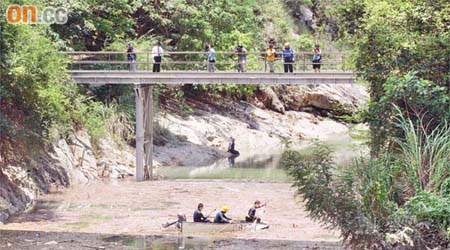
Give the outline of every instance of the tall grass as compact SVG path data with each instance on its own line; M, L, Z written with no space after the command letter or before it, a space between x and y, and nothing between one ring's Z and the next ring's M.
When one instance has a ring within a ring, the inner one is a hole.
M441 186L445 179L449 177L450 171L450 127L446 122L429 132L427 127L420 119L415 125L412 120L405 118L400 111L397 120L397 125L401 128L404 133L404 138L395 138L394 140L399 147L402 165L407 169L408 176L409 181L415 192L427 191L432 192L439 191Z
M430 131L422 122L416 122L404 117L399 112L394 121L401 131L401 135L394 139L394 145L375 158L358 160L349 166L337 168L330 149L323 145L318 144L314 146L314 154L309 157L298 152L289 151L284 153L282 163L294 180L293 185L304 200L309 216L333 228L338 228L345 243L352 249L402 249L406 250L427 249L449 249L450 245L450 129L447 122Z

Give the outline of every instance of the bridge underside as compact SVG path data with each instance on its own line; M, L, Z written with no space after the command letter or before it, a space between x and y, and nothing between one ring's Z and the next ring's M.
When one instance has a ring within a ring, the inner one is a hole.
M137 181L142 181L146 179L152 179L153 165L153 110L152 89L154 84L166 84L170 85L189 84L195 83L196 84L354 84L354 75L349 72L326 72L320 73L302 72L290 74L284 73L276 73L254 72L248 73L226 72L209 73L207 72L187 72L167 71L158 73L154 73L146 71L96 71L84 70L82 71L69 71L74 81L78 83L99 85L108 84L134 84L136 93L135 97L136 107L136 177Z
M226 72L209 73L207 72L178 72L174 71L155 73L144 71L137 71L133 72L127 71L69 71L74 81L78 83L89 84L182 84L189 84L193 83L198 84L353 84L355 80L353 73L346 72L302 73L276 73L254 72L248 73Z

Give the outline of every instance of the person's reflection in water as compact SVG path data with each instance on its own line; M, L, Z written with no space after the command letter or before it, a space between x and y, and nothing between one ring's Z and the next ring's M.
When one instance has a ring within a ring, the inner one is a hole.
M235 163L235 158L236 158L240 155L232 155L228 157L228 162L230 167L234 167Z
M230 137L230 142L228 146L228 150L227 152L231 153L231 156L228 157L228 161L231 168L232 167L235 165L235 158L236 158L241 154L235 148L235 139L232 137Z
M183 236L179 236L177 240L178 245L178 249L181 250L182 250L186 249L185 244L185 238Z

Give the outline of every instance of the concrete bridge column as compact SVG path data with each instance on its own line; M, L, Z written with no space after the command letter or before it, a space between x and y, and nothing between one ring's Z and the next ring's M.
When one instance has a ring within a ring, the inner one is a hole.
M153 97L152 99L153 94L152 85L145 85L137 84L135 88L136 117L136 181L142 181L153 178Z
M138 182L144 180L144 172L143 157L144 149L143 151L144 141L144 114L142 96L142 90L140 85L137 85L135 89L136 116L136 179Z

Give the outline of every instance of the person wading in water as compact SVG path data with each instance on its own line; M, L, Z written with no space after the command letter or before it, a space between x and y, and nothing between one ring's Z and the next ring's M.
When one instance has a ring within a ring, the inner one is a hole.
M226 151L234 155L238 155L240 154L239 151L235 150L235 139L232 137L230 137L230 141L231 140L228 147L228 151Z

